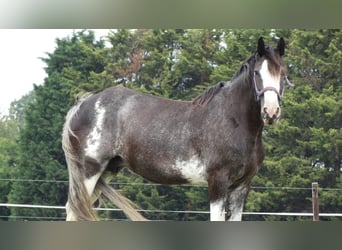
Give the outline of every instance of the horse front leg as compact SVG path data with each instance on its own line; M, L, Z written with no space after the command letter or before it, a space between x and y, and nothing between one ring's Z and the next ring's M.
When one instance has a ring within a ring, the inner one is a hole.
M223 198L216 201L210 201L210 221L225 221L225 212L226 214L225 207L225 202Z
M241 221L244 204L249 190L250 186L249 182L242 183L236 187L232 188L231 182L230 184L229 181L228 174L223 171L219 171L210 175L208 181L208 186L210 202L210 221Z
M208 187L210 203L210 221L225 221L226 207L226 198L228 183L228 178L225 178L227 175L221 171L216 171L218 172L211 173L208 179Z
M241 221L242 219L242 214L244 205L249 189L249 185L244 184L237 187L228 193L227 196L226 204L227 210L227 217L228 221Z

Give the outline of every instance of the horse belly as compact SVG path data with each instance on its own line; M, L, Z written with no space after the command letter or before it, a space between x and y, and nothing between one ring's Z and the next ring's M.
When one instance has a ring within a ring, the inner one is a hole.
M207 184L205 171L205 167L197 157L193 157L187 160L177 160L173 161L169 160L147 161L140 161L140 164L129 164L131 170L145 178L149 180L157 183L166 184L186 184L190 183L195 184Z

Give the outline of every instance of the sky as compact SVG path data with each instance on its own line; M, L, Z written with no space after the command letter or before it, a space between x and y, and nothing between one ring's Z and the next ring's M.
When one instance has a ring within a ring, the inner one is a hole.
M40 58L43 57L47 57L46 52L52 53L56 47L55 38L62 38L72 34L74 32L79 30L65 29L0 29L0 114L3 115L7 114L12 101L18 100L24 95L33 90L33 84L39 85L43 84L44 80L47 76L44 70L45 64ZM109 30L102 29L104 30L94 30L97 38L108 34Z

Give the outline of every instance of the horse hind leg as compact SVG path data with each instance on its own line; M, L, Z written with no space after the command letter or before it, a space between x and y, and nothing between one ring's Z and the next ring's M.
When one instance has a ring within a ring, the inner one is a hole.
M147 219L143 217L140 213L136 211L138 208L134 203L127 198L120 194L120 192L111 187L109 183L112 179L123 167L121 157L114 157L108 164L106 170L98 181L96 185L95 193L98 195L102 194L113 203L117 207L123 211L128 218L134 221L146 221Z

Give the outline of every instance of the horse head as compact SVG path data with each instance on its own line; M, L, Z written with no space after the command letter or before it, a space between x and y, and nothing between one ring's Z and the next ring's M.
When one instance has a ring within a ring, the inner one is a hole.
M284 82L291 86L292 85L288 80L286 76L287 69L283 61L283 57L285 53L285 42L283 38L280 38L276 48L270 46L266 46L262 37L258 41L257 51L255 54L255 62L253 78L254 87L257 99L260 103L261 112L262 118L265 124L273 125L276 124L280 117L281 113L281 104L284 92Z

